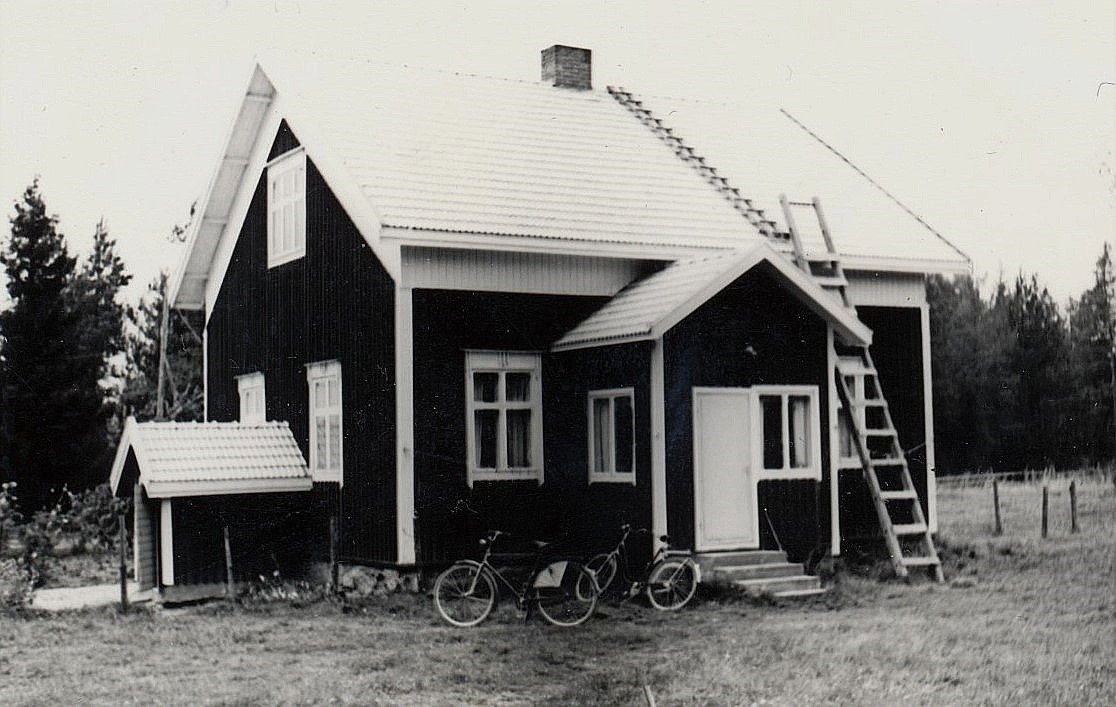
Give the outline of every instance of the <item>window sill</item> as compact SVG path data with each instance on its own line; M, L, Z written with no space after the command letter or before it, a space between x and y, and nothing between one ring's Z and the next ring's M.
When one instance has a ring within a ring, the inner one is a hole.
M468 482L470 487L476 482L480 481L484 482L493 481L535 481L541 486L543 482L543 474L541 470L510 470L504 471L482 470L470 470Z
M626 473L622 474L616 473L591 473L589 477L589 484L599 483L626 484L636 486L636 475L633 473Z
M798 469L784 469L760 470L756 475L756 481L775 480L811 480L820 481L822 477L822 473L820 467L816 468Z
M340 484L342 481L342 473L338 471L339 472L319 472L311 473L311 479L313 483L336 483Z

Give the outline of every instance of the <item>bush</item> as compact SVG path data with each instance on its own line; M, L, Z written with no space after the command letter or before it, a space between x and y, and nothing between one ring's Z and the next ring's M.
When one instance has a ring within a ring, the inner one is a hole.
M23 558L0 559L0 614L11 614L23 611L29 607L35 580L33 568L27 566Z

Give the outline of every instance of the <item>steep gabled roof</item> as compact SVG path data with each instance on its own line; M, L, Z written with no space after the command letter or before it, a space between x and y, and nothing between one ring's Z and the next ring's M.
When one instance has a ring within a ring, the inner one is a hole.
M777 277L795 297L832 325L839 336L850 345L867 345L871 343L871 331L858 320L855 314L785 257L765 243L758 243L747 249L677 261L661 270L631 284L558 340L552 348L557 351L658 338L735 280L762 263L770 265Z
M243 493L309 491L312 487L311 478L301 452L286 422L243 423L147 422L138 424L134 418L128 418L109 477L112 490L117 493L130 452L134 454L139 470L139 480L151 498Z

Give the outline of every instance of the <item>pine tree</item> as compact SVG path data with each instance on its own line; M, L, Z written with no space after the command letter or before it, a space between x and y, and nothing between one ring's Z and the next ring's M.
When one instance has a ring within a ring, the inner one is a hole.
M1070 305L1070 320L1071 366L1076 395L1075 403L1078 433L1077 440L1083 462L1096 464L1114 458L1113 397L1116 393L1116 374L1113 357L1116 349L1116 274L1109 244L1105 243L1096 264L1094 286L1083 293L1080 299Z
M11 307L0 314L0 358L3 364L0 382L0 472L5 480L16 481L25 507L35 508L46 502L50 487L64 483L72 462L62 444L70 431L56 413L67 406L71 383L71 350L66 339L70 324L65 290L74 274L75 259L69 255L63 235L57 231L57 216L48 214L36 179L25 191L10 220L10 236L0 258L6 272Z

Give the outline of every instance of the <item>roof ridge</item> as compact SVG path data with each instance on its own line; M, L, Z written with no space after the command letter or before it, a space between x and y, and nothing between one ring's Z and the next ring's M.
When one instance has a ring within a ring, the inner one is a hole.
M743 196L738 188L732 186L726 178L720 174L715 167L707 163L706 159L690 146L659 118L655 117L632 92L616 86L607 86L607 92L634 115L658 137L674 150L675 154L684 162L691 166L703 179L725 197L736 210L740 213L767 238L775 239L778 230L774 221L766 217L762 209L754 207L751 199Z

